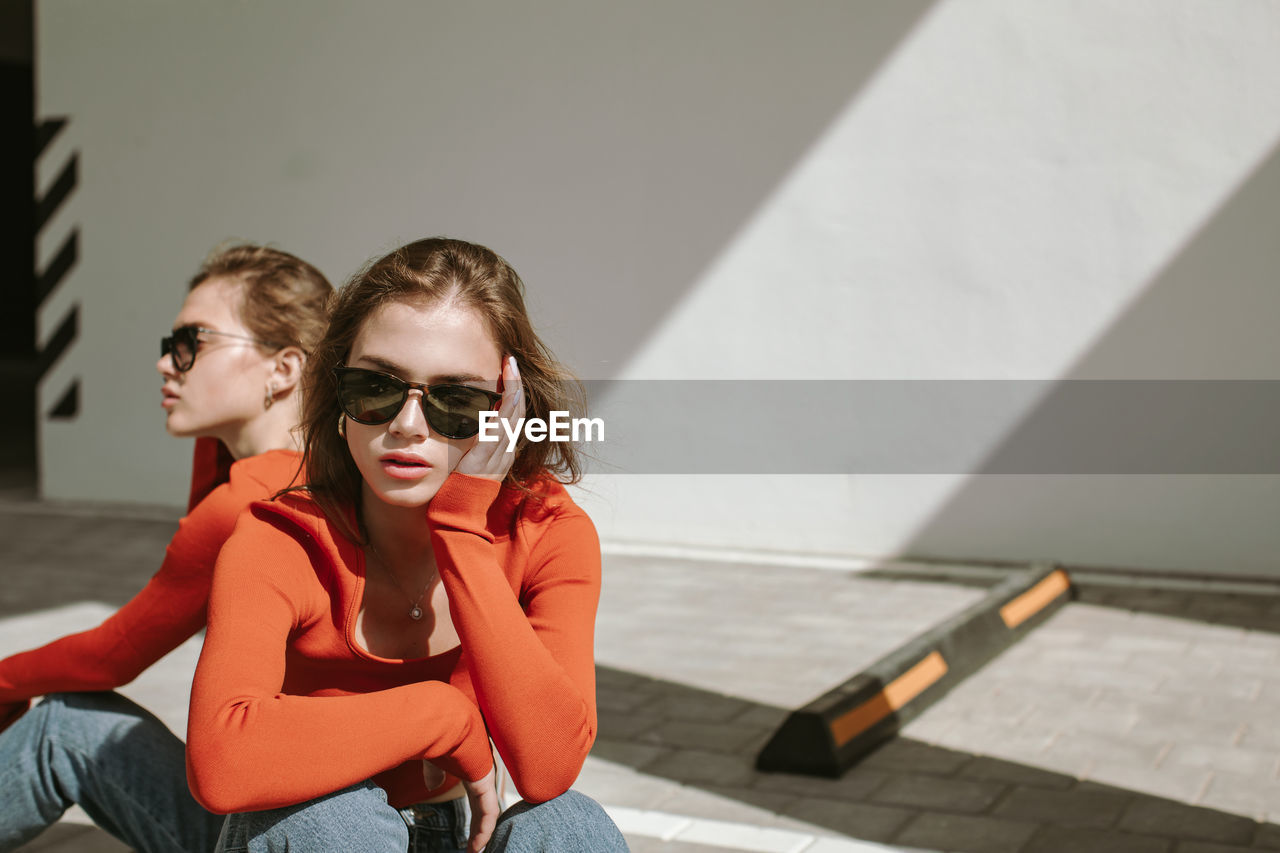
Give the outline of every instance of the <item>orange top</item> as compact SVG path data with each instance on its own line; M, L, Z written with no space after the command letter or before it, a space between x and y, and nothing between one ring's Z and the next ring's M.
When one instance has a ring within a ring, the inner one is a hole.
M289 485L300 466L300 454L281 449L236 461L226 469L219 460L221 455L204 440L197 442L192 481L211 485L220 470L222 482L207 492L179 523L179 530L169 543L163 563L144 589L98 627L62 638L37 649L20 653L0 661L0 730L26 711L30 698L58 691L104 691L128 683L203 627L216 556L234 528L236 516L252 502L272 495Z
M423 659L399 660L376 657L360 647L353 630L364 597L365 567L362 549L343 535L306 493L291 493L273 501L256 503L244 514L218 560L210 601L208 633L192 687L187 754L188 779L195 798L215 813L259 810L300 803L370 778L387 790L390 803L400 808L432 796L422 778L421 759L435 761L449 776L433 793L443 793L461 778L477 780L491 769L490 735L524 798L537 803L562 794L576 778L596 735L593 636L600 586L600 548L594 525L557 482L539 482L533 499L491 480L452 473L424 512L460 646Z

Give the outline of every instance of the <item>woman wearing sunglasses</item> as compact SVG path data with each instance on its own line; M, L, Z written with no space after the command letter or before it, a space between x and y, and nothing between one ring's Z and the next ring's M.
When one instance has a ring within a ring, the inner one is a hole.
M331 287L320 271L291 254L254 245L238 245L212 254L196 274L170 334L161 341L162 403L170 434L197 438L190 504L160 568L145 588L102 625L0 661L0 778L0 850L14 849L57 820L74 801L104 828L140 851L208 851L213 847L223 820L198 806L183 783L184 745L150 713L110 690L127 683L204 626L214 561L241 511L253 501L272 495L291 484L300 467L299 404L303 363L324 330ZM28 710L30 699L43 695L46 699Z
M308 486L253 505L220 555L210 600L209 630L192 689L187 774L196 798L213 811L228 813L219 851L480 851L607 851L627 849L621 835L598 805L570 789L596 735L593 634L600 584L600 549L594 527L561 485L579 476L578 460L569 444L479 442L480 413L494 408L507 421L571 408L569 375L552 357L530 326L516 272L487 248L455 240L425 239L405 246L372 263L340 292L327 332L308 365L304 416ZM498 820L490 736L524 799Z

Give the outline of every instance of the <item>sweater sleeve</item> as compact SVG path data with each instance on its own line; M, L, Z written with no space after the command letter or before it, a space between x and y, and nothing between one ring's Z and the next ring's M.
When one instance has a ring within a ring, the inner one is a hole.
M454 624L471 661L471 677L479 705L495 744L524 800L539 803L567 791L578 775L596 734L593 636L601 582L601 561L598 537L590 519L574 506L550 520L529 553L522 593L517 597L496 559L485 523L487 509L500 488L496 482L454 473L429 504L428 515L439 572L447 590Z
M444 682L426 681L355 695L300 696L283 693L287 647L292 633L314 619L327 618L331 602L318 583L311 559L323 559L318 550L305 547L295 536L306 535L282 530L248 512L219 557L210 598L208 631L193 683L188 728L187 775L195 799L215 813L261 810L296 804L337 790L413 759L431 759L452 774L479 780L493 763L479 711L460 690Z
M20 653L0 661L0 703L25 703L29 698L57 691L91 691L112 689L127 683L199 630L204 624L212 571L218 551L233 529L236 516L248 501L237 495L227 483L214 490L180 522L178 531L169 544L161 567L142 590L101 625L62 638L34 650Z

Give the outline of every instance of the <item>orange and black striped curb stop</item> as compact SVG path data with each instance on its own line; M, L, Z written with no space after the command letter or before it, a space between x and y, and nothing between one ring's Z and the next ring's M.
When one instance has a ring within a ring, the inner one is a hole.
M1045 619L1070 596L1071 584L1067 573L1051 565L1038 564L997 583L981 601L893 651L862 672L789 715L757 757L756 768L765 771L780 771L836 778L874 748L895 735L898 729Z

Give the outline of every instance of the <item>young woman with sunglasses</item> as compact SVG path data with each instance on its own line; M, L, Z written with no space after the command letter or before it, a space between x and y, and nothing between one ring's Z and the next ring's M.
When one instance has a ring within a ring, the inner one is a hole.
M479 442L479 412L495 408L508 421L572 408L569 377L530 327L519 278L508 264L484 246L439 238L413 242L372 263L340 292L326 333L307 368L305 410L307 487L252 506L219 557L211 598L209 630L192 689L187 772L195 797L213 811L229 813L218 851L480 851L607 851L627 849L620 833L597 804L570 789L596 735L593 634L600 584L600 549L594 527L561 485L579 476L578 460L569 444ZM498 820L490 736L524 799Z
M194 277L171 334L163 338L158 362L167 430L175 436L197 437L189 507L158 571L143 590L99 626L0 661L0 777L0 850L14 849L57 820L72 803L79 803L101 826L140 851L209 851L215 842L223 820L198 806L183 783L184 746L157 718L111 689L127 683L204 626L214 563L240 512L254 500L265 498L288 486L300 469L300 382L305 360L323 332L332 287L317 269L289 253L252 245L237 245L211 254ZM46 697L28 710L31 698Z

